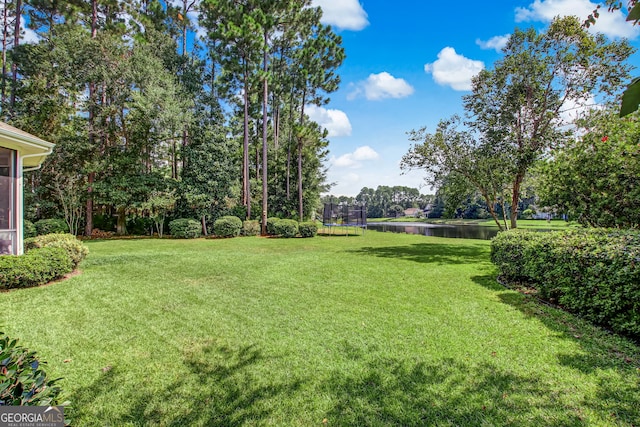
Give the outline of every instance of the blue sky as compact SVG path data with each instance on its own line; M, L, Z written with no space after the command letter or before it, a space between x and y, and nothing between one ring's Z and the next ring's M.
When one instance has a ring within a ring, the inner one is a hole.
M330 158L327 164L329 181L336 184L329 192L334 195L354 196L364 187L403 185L420 188L423 193L434 192L424 181L424 174L417 170L402 176L399 164L402 156L411 147L406 132L425 126L433 131L439 119L462 113L462 96L469 93L471 77L483 68L491 68L494 61L501 57L499 49L515 27L544 29L553 17L559 15L575 15L586 18L597 5L587 0L532 0L491 2L465 1L455 3L421 0L408 1L368 0L314 0L314 4L323 7L325 24L331 24L342 37L347 57L339 71L342 81L340 89L331 95L331 101L326 107L309 109L310 117L329 130ZM639 28L625 22L622 13L608 13L601 7L601 17L593 29L614 38L627 37L635 47L640 46ZM636 53L633 62L640 66L640 53Z

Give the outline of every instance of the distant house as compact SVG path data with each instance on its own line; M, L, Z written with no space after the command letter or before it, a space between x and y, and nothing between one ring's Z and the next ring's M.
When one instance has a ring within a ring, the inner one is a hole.
M415 217L421 214L422 212L423 211L419 208L409 208L404 211L404 216L411 217Z
M11 254L18 255L23 253L23 172L38 169L52 151L54 144L43 140L0 121L0 254Z

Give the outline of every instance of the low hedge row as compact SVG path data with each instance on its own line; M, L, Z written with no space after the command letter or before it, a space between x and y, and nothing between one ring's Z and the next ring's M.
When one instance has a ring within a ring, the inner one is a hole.
M43 285L61 277L74 270L77 266L88 254L88 248L73 236L69 234L49 234L26 239L24 243L25 254L18 256L9 255L0 257L0 289L24 288Z
M243 226L242 220L240 218L233 216L224 216L214 221L214 232L216 236L223 237L234 237L239 236L242 230Z
M491 241L491 259L498 267L503 278L511 282L524 282L537 289L540 296L588 319L593 322L607 327L617 332L640 338L640 232L602 229L590 229L545 233L521 230L514 230L501 233Z

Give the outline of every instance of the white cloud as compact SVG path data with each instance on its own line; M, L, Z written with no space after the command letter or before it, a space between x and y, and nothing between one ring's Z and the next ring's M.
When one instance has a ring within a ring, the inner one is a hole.
M530 21L545 22L550 22L555 16L577 16L582 22L596 9L597 4L587 0L536 0L527 7L519 7L515 9L515 16L516 22L526 22ZM640 29L625 20L624 14L620 11L608 12L606 7L600 7L600 15L595 24L588 29L593 32L599 32L613 38L636 38L640 33Z
M41 37L33 30L29 28L23 28L23 33L21 39L21 43L26 44L37 44L41 39Z
M486 41L481 40L476 38L476 44L483 49L487 50L494 49L499 52L505 47L509 40L511 34L507 34L499 36L495 36Z
M315 7L321 7L323 11L321 22L324 24L332 25L340 29L359 31L369 25L366 12L358 0L313 0L311 4Z
M379 154L375 150L368 146L361 146L356 149L353 153L348 153L341 156L337 158L333 157L331 160L331 165L341 168L351 168L353 169L362 167L364 161L375 160L379 158Z
M351 124L347 115L343 111L335 109L327 109L313 105L305 105L305 111L311 120L317 123L328 131L328 136L333 137L350 136L352 131Z
M378 74L371 74L367 79L356 84L355 90L350 93L347 98L351 100L363 95L368 100L381 100L387 98L402 98L410 96L414 92L414 88L401 78L397 78L386 72L382 72Z
M603 108L601 104L600 106L593 95L590 94L581 99L569 99L565 101L560 111L560 125L563 126L574 124L578 119L584 117L590 110Z
M455 49L451 47L446 47L438 53L438 58L434 63L425 64L425 72L433 74L433 78L438 84L451 86L454 90L463 91L471 90L471 79L485 68L483 61L472 60L456 53Z

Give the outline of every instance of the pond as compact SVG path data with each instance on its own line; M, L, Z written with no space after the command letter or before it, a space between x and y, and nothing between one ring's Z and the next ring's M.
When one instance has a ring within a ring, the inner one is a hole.
M394 223L367 223L367 229L376 231L400 233L417 234L428 236L453 238L476 239L488 240L494 237L498 232L498 227L470 225L457 225L433 224L410 222L396 222Z

